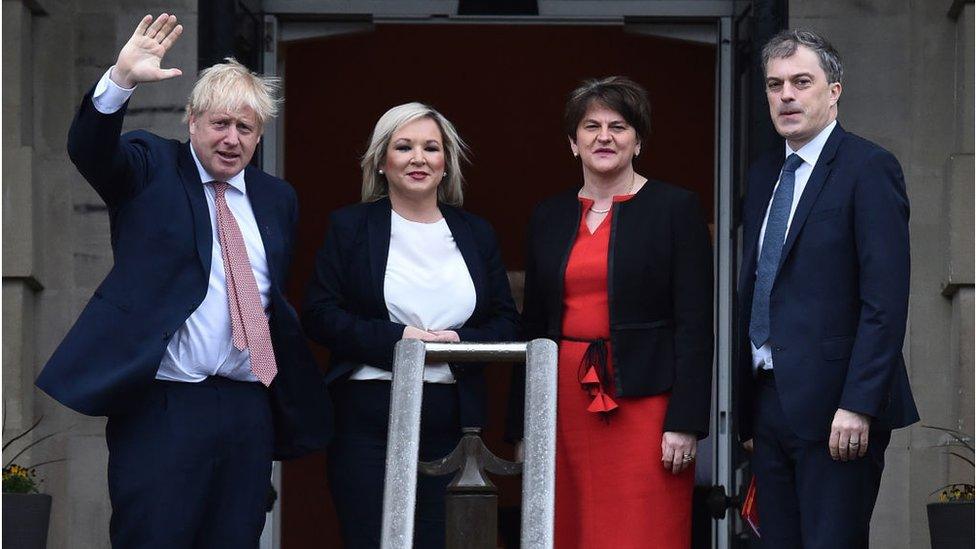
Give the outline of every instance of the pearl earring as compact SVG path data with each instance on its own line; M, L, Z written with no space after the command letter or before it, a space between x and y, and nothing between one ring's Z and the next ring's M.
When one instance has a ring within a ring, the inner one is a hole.
M379 170L378 168L378 172L380 175L384 175L384 171L381 167Z

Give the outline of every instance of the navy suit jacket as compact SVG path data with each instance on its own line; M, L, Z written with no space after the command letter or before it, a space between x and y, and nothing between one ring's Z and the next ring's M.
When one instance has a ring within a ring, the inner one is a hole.
M835 411L839 408L872 416L872 428L893 429L914 423L918 417L902 355L909 296L909 205L900 164L891 153L864 139L843 130L838 123L830 135L808 181L791 222L770 299L770 337L776 385L788 423L797 435L808 440L827 439ZM773 190L785 160L782 147L753 164L749 172L747 193L742 210L744 245L739 287L739 430L742 440L751 438L754 385L748 332L757 264L759 234Z
M330 226L315 261L315 272L309 284L302 313L303 325L310 338L331 349L331 362L326 378L329 383L346 375L363 363L392 371L395 344L401 339L405 326L390 320L384 294L384 284L391 232L391 205L388 197L375 202L355 204L333 212L330 217ZM468 269L476 292L476 307L466 323L456 331L463 342L490 342L513 341L517 338L517 313L513 302L509 283L493 229L488 222L459 208L441 204L439 206ZM482 364L461 363L450 366L458 384L461 426L484 426L486 398Z
M170 340L206 296L211 266L212 229L203 185L188 145L137 130L120 136L126 107L108 116L95 110L89 91L69 131L68 153L80 172L102 198L108 208L114 265L37 379L37 386L66 406L88 415L121 414L146 395ZM270 329L279 373L270 388L276 440L276 459L291 457L324 447L331 432L331 409L325 385L301 331L297 315L282 293L292 253L297 215L297 196L287 183L250 166L244 170L248 196L265 248L271 281L270 298L271 306Z

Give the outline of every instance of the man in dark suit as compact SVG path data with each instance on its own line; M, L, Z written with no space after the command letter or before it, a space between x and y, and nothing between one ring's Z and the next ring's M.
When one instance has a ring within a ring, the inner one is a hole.
M272 459L296 456L325 446L331 427L331 410L322 379L305 342L297 316L281 293L291 256L297 213L296 195L288 184L249 165L266 121L276 113L275 81L255 75L234 60L206 69L196 84L186 107L190 141L182 144L141 130L120 135L127 101L136 86L181 75L179 69L160 69L161 60L183 31L174 16L162 14L155 21L147 14L97 86L85 96L69 132L68 151L76 167L107 204L115 264L40 375L36 385L65 405L84 414L109 416L105 434L109 450L108 481L113 511L109 533L115 547L256 547L264 523Z
M836 51L824 38L810 31L782 31L763 48L766 90L772 121L786 145L754 163L748 175L748 190L742 210L744 245L740 287L740 343L739 430L747 448L754 448L753 471L756 476L760 530L764 547L844 548L867 547L870 519L878 491L891 430L919 420L902 356L909 291L909 206L901 169L895 157L877 145L843 130L836 121L843 69Z

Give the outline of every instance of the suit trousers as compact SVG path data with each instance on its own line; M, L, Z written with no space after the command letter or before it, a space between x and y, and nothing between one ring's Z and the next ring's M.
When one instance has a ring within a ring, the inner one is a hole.
M345 549L372 549L380 547L387 438L390 409L391 381L343 381L332 383L331 389L335 413L335 434L328 451L327 478L340 524ZM456 384L425 383L422 406L419 460L432 461L448 455L461 439ZM420 549L443 549L445 545L445 492L453 474L436 477L426 476L418 472L417 495L414 535L414 547Z
M155 380L145 397L130 413L110 416L105 431L109 451L108 480L112 511L110 530L112 544L116 549L143 548L224 548L233 549L256 548L264 523L269 494L273 441L273 428L268 391L261 383L240 382L211 376L198 384Z
M799 438L791 429L786 420L774 379L758 380L755 420L755 445L752 466L757 482L757 500L761 538L760 547L774 549L851 549L868 547L870 520L878 493L884 465L884 454L890 440L890 430L874 429L870 430L868 450L864 457L845 462L832 460L827 439L812 441Z

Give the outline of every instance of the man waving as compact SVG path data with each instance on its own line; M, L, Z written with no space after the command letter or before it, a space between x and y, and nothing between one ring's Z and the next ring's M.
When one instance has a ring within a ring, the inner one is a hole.
M138 85L181 76L179 68L161 69L161 60L183 32L174 15L144 16L115 63L84 98L68 135L68 153L79 171L104 200L109 214L114 265L38 378L37 385L60 402L81 413L108 416L109 491L113 509L110 531L113 547L255 547L263 525L272 459L296 456L325 446L331 427L331 413L326 392L293 310L281 292L291 257L297 216L297 198L289 184L248 165L267 121L277 113L276 81L258 76L231 59L202 71L185 108L190 142L179 143L141 130L120 135L128 99Z

